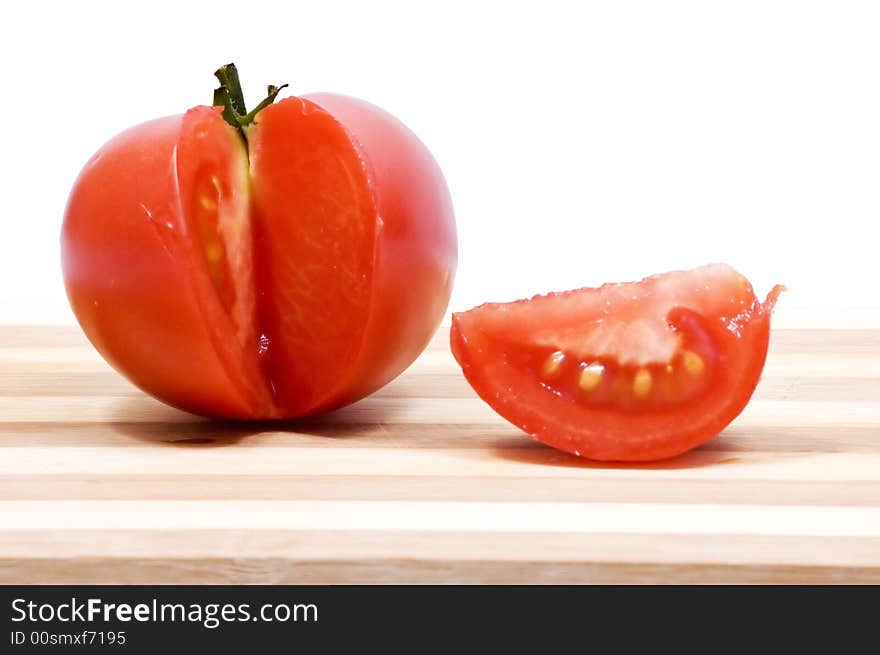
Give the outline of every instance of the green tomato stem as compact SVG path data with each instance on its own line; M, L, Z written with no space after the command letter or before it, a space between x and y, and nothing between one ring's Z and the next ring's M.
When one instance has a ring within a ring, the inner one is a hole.
M289 85L285 84L278 87L270 84L267 89L267 97L258 104L251 112L247 112L237 68L231 63L219 68L214 74L220 82L220 87L214 90L213 105L223 107L222 115L225 121L238 130L247 143L244 128L252 123L259 112L274 102L279 92Z
M219 68L214 74L219 81L221 85L219 89L215 90L215 103L217 98L217 93L225 91L225 98L228 99L228 107L238 115L245 115L247 112L240 81L237 69L234 63L230 63Z

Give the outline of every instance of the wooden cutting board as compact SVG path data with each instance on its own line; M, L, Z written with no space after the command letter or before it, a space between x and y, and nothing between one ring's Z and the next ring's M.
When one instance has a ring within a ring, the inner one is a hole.
M0 327L0 583L301 583L470 582L498 583L671 582L880 582L880 330L778 330L774 334L764 378L750 406L720 437L696 451L669 462L642 466L609 466L587 462L538 445L496 416L466 385L445 344L445 331L408 372L375 396L317 422L250 426L207 422L166 407L137 391L104 363L75 328Z

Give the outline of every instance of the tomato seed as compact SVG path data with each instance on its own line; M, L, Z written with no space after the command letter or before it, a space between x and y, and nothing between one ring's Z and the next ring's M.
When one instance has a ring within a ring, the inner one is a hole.
M637 371L633 379L632 390L635 395L640 398L644 397L650 393L652 386L652 374L646 369L642 368Z

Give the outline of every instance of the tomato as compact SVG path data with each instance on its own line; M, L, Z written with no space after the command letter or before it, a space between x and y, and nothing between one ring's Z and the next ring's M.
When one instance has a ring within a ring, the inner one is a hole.
M234 67L223 67L214 107L202 106L133 127L110 140L87 163L70 193L62 230L62 265L69 301L86 335L108 362L146 392L173 406L207 416L253 419L295 417L335 409L375 391L405 369L425 347L446 310L456 266L457 248L451 200L442 173L426 147L399 121L372 104L342 95L318 94L289 97L272 104L278 88L253 112L246 114Z
M594 460L617 461L651 461L676 456L714 437L744 409L757 385L767 354L771 312L782 287L775 287L763 303L756 298L748 280L727 265L715 264L689 271L672 272L632 282L546 295L511 303L483 305L452 317L451 344L453 353L474 390L503 417L537 439L558 449Z

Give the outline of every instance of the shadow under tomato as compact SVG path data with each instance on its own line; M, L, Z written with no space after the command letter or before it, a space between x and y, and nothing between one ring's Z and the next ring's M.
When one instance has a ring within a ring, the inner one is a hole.
M501 459L538 465L573 468L596 469L668 470L698 468L702 467L735 463L741 461L735 452L712 450L699 448L667 460L640 463L636 462L604 462L591 460L561 451L535 441L526 446L519 440L508 439L496 443L492 450L493 454ZM529 439L524 435L523 439Z
M313 438L330 439L355 439L362 435L375 433L387 421L392 421L393 410L382 404L369 409L370 422L358 422L352 412L358 412L355 406L370 403L369 399L318 417L259 421L219 420L209 419L190 414L162 404L146 396L134 396L121 398L116 414L121 418L110 423L115 433L133 439L151 444L173 447L223 447L235 445L246 439L268 433L283 433L302 436L305 443ZM146 403L151 403L148 413L144 411Z

